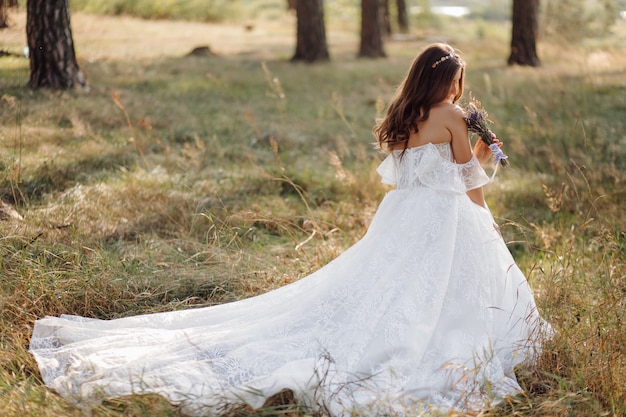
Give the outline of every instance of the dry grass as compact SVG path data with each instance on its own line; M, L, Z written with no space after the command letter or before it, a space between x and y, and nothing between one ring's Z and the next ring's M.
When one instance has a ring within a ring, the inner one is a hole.
M307 275L339 254L362 236L385 190L374 172L379 156L370 145L372 122L425 39L388 43L389 60L356 61L357 39L353 33L330 28L332 63L310 67L286 63L293 45L292 20L259 23L250 35L238 26L96 17L77 13L72 20L78 55L92 85L91 93L27 91L28 63L17 58L1 58L0 67L2 93L0 121L0 198L14 205L25 220L0 222L0 408L2 415L77 416L84 414L42 386L34 360L26 351L34 319L64 313L106 318L216 304L262 293ZM486 105L511 158L512 168L501 171L487 192L488 200L513 253L535 291L540 310L558 331L535 370L518 370L526 392L481 414L485 416L620 416L626 414L626 325L626 224L623 214L626 135L626 54L616 39L569 47L541 44L542 69L507 68L504 28L490 27L493 37L476 37L478 29L470 23L460 29L464 39L452 39L469 62L468 87ZM181 412L158 397L141 396L111 400L93 412L98 416L178 416ZM280 394L260 410L234 409L231 416L303 415L287 392ZM20 50L24 34L24 14L17 14L14 27L3 33L2 49ZM209 43L219 56L210 58L184 58L191 47Z

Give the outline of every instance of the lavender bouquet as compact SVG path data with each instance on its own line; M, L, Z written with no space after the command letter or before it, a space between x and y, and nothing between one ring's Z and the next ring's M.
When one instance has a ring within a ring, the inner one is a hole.
M503 153L498 145L493 141L496 139L496 135L490 130L489 125L491 122L488 118L488 114L479 101L471 96L464 110L465 116L465 120L468 126L469 131L477 134L483 142L488 145L494 157L496 167L498 163L504 167L508 166L507 156Z

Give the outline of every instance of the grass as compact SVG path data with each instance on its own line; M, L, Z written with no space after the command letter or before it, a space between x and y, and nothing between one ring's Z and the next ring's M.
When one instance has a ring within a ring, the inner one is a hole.
M0 199L15 206L25 220L0 222L0 408L2 415L79 416L84 414L42 386L35 363L26 350L34 319L65 313L107 318L217 304L259 294L303 277L328 262L360 238L386 190L374 172L381 155L371 146L373 121L427 38L387 43L388 60L356 60L357 36L332 26L329 31L332 62L310 66L287 63L294 42L289 15L274 23L260 20L251 35L235 24L210 25L74 14L72 22L80 64L90 80L91 92L27 90L28 61L13 57L0 59L0 171ZM567 47L540 43L542 68L507 68L506 26L464 23L453 41L469 63L467 87L486 106L511 159L511 168L499 171L497 181L487 188L487 200L515 257L533 287L542 314L558 331L535 370L519 370L525 393L482 413L486 416L620 416L626 414L626 304L626 225L623 184L626 180L626 63L621 26L616 28L614 37ZM98 416L178 416L180 411L157 397L140 396L109 401L93 412ZM259 411L235 410L232 415L303 415L284 394ZM25 16L17 14L14 27L3 33L2 49L21 50ZM217 56L208 58L185 57L194 46L209 43Z

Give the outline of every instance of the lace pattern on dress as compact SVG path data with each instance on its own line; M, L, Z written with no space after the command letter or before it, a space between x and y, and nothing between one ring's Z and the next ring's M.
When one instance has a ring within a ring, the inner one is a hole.
M453 162L452 152L450 143L444 143L434 144L431 143L417 147L409 148L404 151L398 150L391 152L376 170L385 184L396 185L398 189L419 187L423 186L443 191L449 191L461 193L483 186L489 182L489 178L474 155L467 163L459 164Z
M479 206L460 193L488 182L476 159L464 164L453 164L450 144L428 145L392 154L378 167L384 181L404 189L387 192L363 238L316 272L263 295L225 304L99 321L75 316L47 317L35 322L30 347L46 385L87 410L107 397L152 393L159 394L181 407L183 414L196 416L219 415L225 406L243 402L254 408L260 408L270 396L287 388L293 390L297 399L316 413L337 417L394 415L401 416L417 415L416 410L429 408L480 410L483 405L519 390L513 370L516 365L535 357L542 325L529 285L507 249L488 209Z

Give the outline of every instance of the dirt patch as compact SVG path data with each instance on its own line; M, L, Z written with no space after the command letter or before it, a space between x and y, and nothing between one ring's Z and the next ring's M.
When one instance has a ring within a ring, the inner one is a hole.
M71 20L73 35L77 56L81 59L92 61L103 59L117 60L183 56L198 45L208 45L213 53L220 56L233 55L244 55L262 59L266 58L289 57L295 49L295 35L296 25L294 16L287 14L282 18L271 21L255 21L251 29L249 21L239 24L221 24L160 20L146 20L129 17L98 16L81 13L72 13ZM11 26L3 31L0 41L0 49L15 53L21 53L26 45L26 15L24 11L11 14ZM356 34L333 31L332 40L329 35L329 44L339 47L347 43L347 48L356 51L357 39Z

